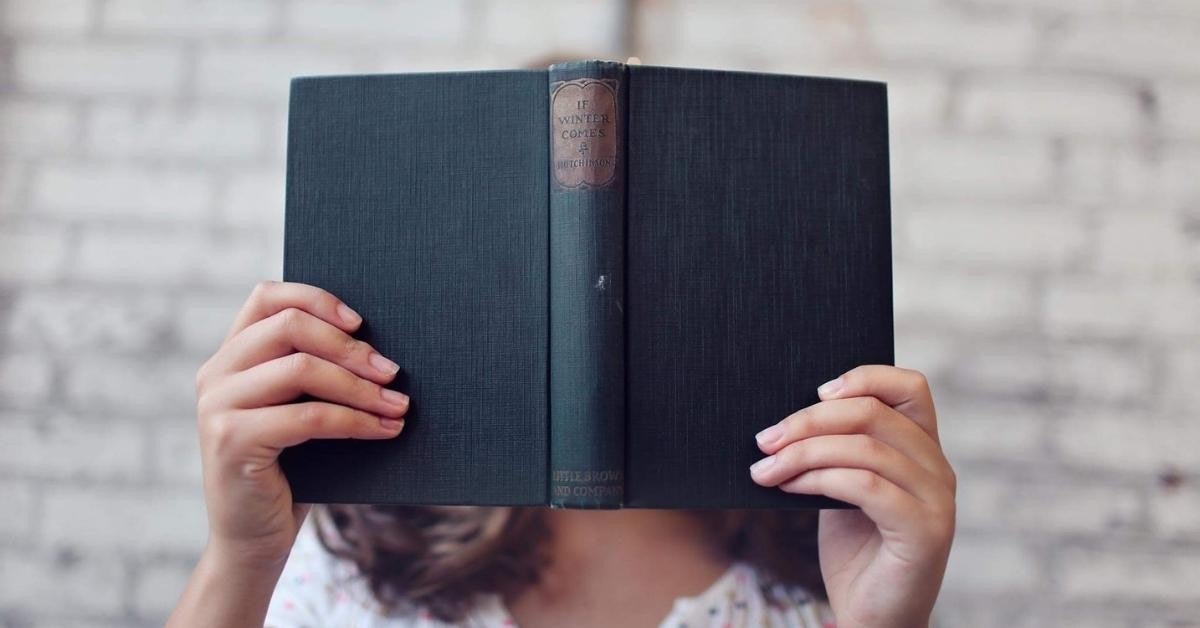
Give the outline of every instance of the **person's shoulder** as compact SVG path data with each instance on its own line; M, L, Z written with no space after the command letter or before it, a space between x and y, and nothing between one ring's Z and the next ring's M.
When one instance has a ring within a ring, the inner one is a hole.
M425 607L412 605L388 609L375 598L366 579L353 563L332 554L319 539L317 517L310 517L298 535L272 597L265 623L266 628L294 628L332 625L371 628L447 628L452 625L437 619ZM489 596L471 610L469 625L512 625L497 598Z
M277 584L268 609L266 627L281 627L325 625L339 621L348 621L354 625L375 626L418 626L419 613L390 614L375 600L365 579L352 564L331 554L320 541L315 524L311 518L300 530Z
M833 616L826 600L817 596L802 585L779 581L767 573L748 563L739 563L739 567L746 572L746 588L762 601L763 625L770 626L802 626L806 628L820 628L833 625Z

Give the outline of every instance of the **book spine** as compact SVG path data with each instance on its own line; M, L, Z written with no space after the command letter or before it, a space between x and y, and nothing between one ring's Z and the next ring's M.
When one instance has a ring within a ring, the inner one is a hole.
M620 508L624 499L625 408L625 220L626 66L598 60L552 65L548 71L550 107L549 296L549 375L550 443L548 501L552 507L587 508Z

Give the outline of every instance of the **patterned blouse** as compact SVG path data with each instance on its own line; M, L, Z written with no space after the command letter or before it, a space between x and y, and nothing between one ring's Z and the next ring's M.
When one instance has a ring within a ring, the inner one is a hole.
M437 619L424 609L387 613L373 597L354 565L331 555L321 546L312 525L304 525L272 597L265 623L268 628L350 628L378 628L517 627L498 594L484 595L460 623L448 624ZM811 597L804 589L767 581L748 563L736 562L707 589L695 597L678 597L659 628L692 628L709 627L732 628L831 628L834 624L827 605Z

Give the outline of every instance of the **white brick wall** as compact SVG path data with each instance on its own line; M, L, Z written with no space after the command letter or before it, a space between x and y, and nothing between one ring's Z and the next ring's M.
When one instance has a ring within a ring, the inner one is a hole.
M636 53L649 63L856 76L890 82L898 358L929 373L939 404L943 441L960 474L960 529L938 614L943 626L1195 626L1200 615L1200 385L1200 4L1194 0L753 0L641 0L633 11L635 50L622 51L622 19L617 0L508 1L258 0L0 0L0 613L0 626L120 626L161 624L205 535L191 385L196 366L215 348L253 281L278 276L281 254L287 78L301 74L512 67L555 51L584 57Z

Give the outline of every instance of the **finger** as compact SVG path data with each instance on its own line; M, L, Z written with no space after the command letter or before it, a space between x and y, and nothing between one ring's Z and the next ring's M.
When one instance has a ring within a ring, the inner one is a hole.
M209 369L216 373L230 373L243 370L276 358L298 352L311 354L341 366L361 377L383 384L391 380L399 369L398 365L382 356L367 343L352 337L336 327L298 308L287 308L267 318L255 322L225 343L212 358Z
M381 416L331 403L321 402L305 402L264 407L217 415L216 431L226 430L226 442L244 451L257 446L277 451L314 439L385 439L395 437L404 425L404 420Z
M874 397L854 397L820 402L796 412L758 433L755 438L764 454L774 454L789 444L816 436L840 434L864 434L884 442L930 471L940 475L945 473L949 465L940 448L930 435L914 422Z
M388 389L368 380L359 377L343 367L309 354L295 353L284 357L277 358L223 378L212 388L204 392L199 402L201 412L218 412L223 409L234 408L248 409L291 402L301 395L308 395L327 401L390 417L402 416L408 409L408 397L400 392ZM211 407L219 403L221 408Z
M921 505L912 495L878 475L868 470L853 468L823 468L809 471L780 485L779 489L788 493L822 495L858 506L885 533L904 533L921 524L925 517Z
M927 380L919 371L884 365L867 365L857 367L818 387L818 394L822 400L867 396L874 396L914 421L938 441L935 409Z
M362 321L362 317L339 299L325 290L306 284L290 282L264 281L257 285L237 315L226 336L227 340L254 323L289 307L301 309L346 331L354 331Z
M924 502L936 502L944 491L939 478L886 443L862 434L819 436L791 443L775 454L765 457L751 466L751 475L755 482L764 486L775 486L812 469L838 467L864 469L875 473Z

